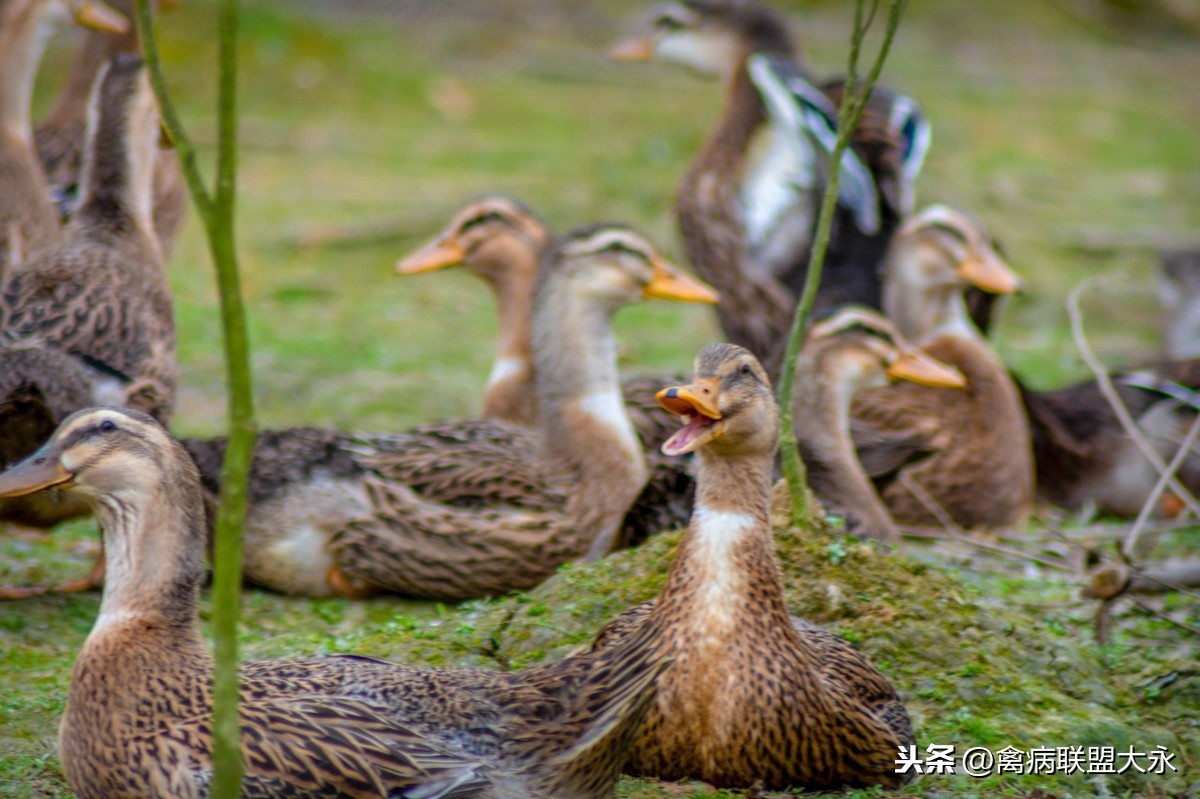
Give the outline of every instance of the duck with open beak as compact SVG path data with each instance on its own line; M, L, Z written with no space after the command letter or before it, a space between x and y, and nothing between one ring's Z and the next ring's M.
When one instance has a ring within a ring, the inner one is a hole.
M714 377L703 377L686 386L676 386L665 388L657 394L657 399L663 408L682 419L684 426L662 445L663 454L674 456L693 452L723 434L722 415L718 405L719 381Z

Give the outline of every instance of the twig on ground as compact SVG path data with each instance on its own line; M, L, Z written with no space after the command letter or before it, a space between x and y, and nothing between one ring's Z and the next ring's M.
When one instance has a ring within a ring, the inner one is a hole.
M1118 394L1106 369L1096 356L1086 339L1083 328L1082 313L1079 306L1079 296L1098 278L1088 278L1076 285L1069 294L1066 303L1074 340L1082 358L1094 374L1100 391L1109 403L1122 427L1136 447L1161 475L1167 473L1167 466L1142 433ZM1200 518L1200 504L1176 478L1167 474L1168 485L1179 497L1193 514Z
M1185 458L1190 454L1200 432L1200 415L1198 413L1187 434L1179 446L1172 459L1160 476L1139 513L1122 546L1122 550L1127 558L1132 558L1139 538L1149 520L1152 510L1157 507L1169 481L1177 474Z
M937 520L944 528L947 537L967 543L978 548L1036 563L1048 568L1078 574L1078 570L1063 562L1052 561L1030 553L991 542L970 534L957 525L936 500L907 474L902 473L898 479ZM923 530L913 532L913 537L930 538L939 537ZM903 531L908 536L909 530Z

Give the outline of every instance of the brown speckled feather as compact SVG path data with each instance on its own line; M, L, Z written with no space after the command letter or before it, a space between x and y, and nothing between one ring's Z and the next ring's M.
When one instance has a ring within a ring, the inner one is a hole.
M89 94L98 72L115 54L141 54L136 26L131 24L130 30L123 35L90 30L84 35L51 111L34 129L34 141L38 158L50 184L66 195L76 193L81 179ZM164 253L170 253L187 211L187 192L178 157L173 149L161 149L155 162L152 191L154 228ZM132 22L135 18L133 0L107 0L107 5L126 16Z
M669 665L650 644L659 630L652 626L609 650L519 672L504 673L459 669L417 669L355 655L243 664L240 682L241 746L246 766L245 796L262 797L456 797L601 799L612 794L625 748L652 698L655 681ZM151 417L131 410L100 408L79 412L66 419L40 454L0 477L0 496L45 484L45 471L71 473L71 489L91 498L109 554L109 577L97 622L77 659L60 732L59 748L66 780L79 797L207 797L212 769L211 689L212 661L198 627L197 604L204 574L205 514L199 476L191 458Z
M679 411L695 419L703 401L720 414L716 422L689 424L674 442L693 441L699 466L696 511L676 554L661 597L629 612L601 631L594 647L600 652L640 632L644 624L659 624L657 644L661 656L674 659L674 667L660 679L657 699L632 746L626 768L631 773L668 779L697 778L719 787L828 788L843 785L900 785L894 764L898 746L913 743L912 726L895 690L858 650L837 637L792 618L786 608L769 520L769 486L778 428L774 399L764 370L747 350L727 344L706 347L697 359L696 380L676 393Z
M26 406L28 422L10 412L4 420L7 426L44 429L47 420L53 425L78 408L101 404L125 405L143 410L165 422L171 417L176 386L175 335L172 302L159 243L137 211L149 187L133 185L133 176L140 173L132 164L152 157L159 125L150 87L136 57L128 56L116 60L97 89L102 114L90 143L91 172L85 187L84 201L58 246L46 251L0 282L0 362L41 357L37 374L24 369L22 381L8 375L21 398L41 397L42 407ZM65 507L13 510L25 522L49 526L78 510ZM0 398L12 412L15 395ZM6 452L6 457L22 457L27 451ZM28 354L36 349L45 352L40 357Z
M941 389L902 383L861 393L853 405L854 416L886 430L919 439L933 454L899 471L924 489L958 526L965 528L997 529L1020 525L1033 501L1033 467L1028 424L1018 394L1002 364L981 341L944 337L923 348L928 354L961 370L968 383L964 389ZM936 528L941 523L899 479L882 489L885 504L899 523Z

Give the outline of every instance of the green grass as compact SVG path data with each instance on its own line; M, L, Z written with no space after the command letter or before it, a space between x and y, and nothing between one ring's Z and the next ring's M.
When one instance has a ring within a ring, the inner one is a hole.
M390 17L306 16L265 1L246 4L242 50L242 132L239 239L252 328L258 409L264 426L309 423L379 431L475 412L491 355L494 319L484 287L461 273L399 280L390 273L395 260L438 230L466 196L504 190L531 202L556 229L607 219L633 221L679 259L672 210L674 187L720 108L718 87L664 66L610 66L599 53L642 9L635 2L554 5L526 0L499 21L400 11ZM883 79L917 97L935 126L934 145L920 185L920 200L960 202L988 221L1031 290L1007 306L997 345L1004 357L1040 388L1086 374L1069 337L1062 299L1083 276L1112 276L1084 302L1092 345L1113 365L1145 358L1157 347L1154 244L1200 242L1200 97L1193 86L1200 59L1194 42L1164 38L1101 38L1034 0L974 7L944 0L911 4ZM1113 797L1186 795L1200 783L1200 680L1194 674L1196 638L1122 604L1110 645L1092 644L1091 605L1078 599L1076 581L977 556L953 559L915 546L898 558L821 531L807 540L781 533L790 607L861 645L895 682L911 708L921 745L1168 745L1185 775L1112 779L1103 786ZM389 599L362 602L287 599L252 590L246 594L243 645L247 658L351 650L418 663L514 667L565 654L627 605L656 594L676 539L669 535L594 566L568 569L531 595L451 607ZM0 797L68 796L52 747L73 660L97 611L97 595L41 598L0 607ZM186 435L219 433L224 411L214 281L198 225L190 222L172 260L183 384L175 428ZM184 117L206 157L211 151L213 82L212 7L198 0L163 21L165 59ZM616 322L626 369L685 369L700 346L719 335L706 309L658 303L624 311ZM95 551L94 527L83 521L40 539L0 537L0 580L21 584L60 579L85 572ZM931 776L900 795L1090 797L1101 787L1074 779L1007 776L982 780ZM821 74L842 71L848 25L844 3L790 5L806 53ZM622 797L712 797L738 794L626 779ZM54 44L37 101L43 109L70 48ZM1164 605L1200 624L1194 598L1173 596ZM1195 531L1172 539L1173 554L1195 556Z

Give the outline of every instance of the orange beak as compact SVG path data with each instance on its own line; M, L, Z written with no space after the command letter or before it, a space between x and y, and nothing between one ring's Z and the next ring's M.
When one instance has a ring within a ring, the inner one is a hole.
M719 381L715 378L697 378L691 385L665 388L656 394L656 399L663 408L683 419L685 424L662 445L662 453L669 455L680 455L693 452L720 436L723 431L722 416L718 406Z
M898 358L887 368L886 373L889 378L896 380L905 380L921 385L943 388L961 388L966 386L966 379L957 369L931 357L916 349L902 349Z
M660 258L655 257L652 261L653 271L651 280L642 290L643 297L649 299L661 299L685 302L714 303L718 302L719 296L711 286L682 272L671 264Z
M74 19L77 23L92 30L112 34L124 34L132 30L132 24L128 18L100 0L79 0L75 5Z
M465 252L456 240L451 235L443 234L423 247L415 253L399 261L396 266L396 273L400 275L412 275L432 271L457 265L462 263L465 257Z
M982 290L994 294L1013 294L1023 288L1023 283L1013 270L988 247L972 251L957 267L956 271L959 277Z
M608 49L607 55L611 60L619 62L634 62L647 61L654 57L655 43L651 36L634 36L617 42Z

